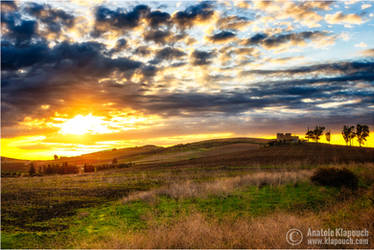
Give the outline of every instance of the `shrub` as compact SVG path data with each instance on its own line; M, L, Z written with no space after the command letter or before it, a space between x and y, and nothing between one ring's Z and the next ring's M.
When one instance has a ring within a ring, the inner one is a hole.
M35 175L36 172L35 168L33 164L31 164L29 170L29 175L31 176Z
M84 172L94 172L95 171L95 167L92 165L84 165Z
M65 163L64 162L63 166L56 165L54 164L52 165L42 166L40 170L41 170L40 174L44 175L61 174L75 174L79 173L79 168L76 166L69 165Z
M133 166L133 163L120 163L122 164L118 164L118 168L128 168Z
M311 181L314 183L325 186L344 187L346 187L352 189L352 190L357 189L358 185L358 179L356 175L351 171L345 168L341 169L335 168L319 168L311 177Z

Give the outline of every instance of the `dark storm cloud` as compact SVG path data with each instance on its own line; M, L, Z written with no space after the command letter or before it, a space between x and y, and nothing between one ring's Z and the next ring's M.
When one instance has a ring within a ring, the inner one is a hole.
M215 53L214 52L210 52L204 51L196 50L192 53L191 58L192 56L192 64L195 65L206 65L211 64L210 58L211 59L213 58Z
M205 1L196 5L190 6L184 11L179 11L174 14L172 18L175 23L181 28L188 28L194 25L195 22L207 21L208 20L214 15L214 11L213 7L212 2Z
M19 47L14 46L6 42L2 42L1 50L2 58L1 65L3 70L15 70L33 65L41 62L45 60L48 56L49 50L48 46L44 43L39 43L35 44L25 47L26 46Z
M59 105L58 100L67 98L74 93L80 93L83 95L96 96L99 100L103 86L98 85L98 80L107 77L115 71L119 72L121 79L130 79L135 73L141 76L144 81L149 81L156 73L158 69L154 66L148 66L140 62L121 57L113 59L105 56L105 45L96 42L76 43L71 43L63 42L50 49L46 44L40 42L36 44L32 44L27 47L20 47L10 44L2 44L2 111L3 117L2 121L3 125L11 123L16 123L26 115L34 114L43 103L48 103L56 106ZM19 72L21 68L25 72Z
M209 37L209 40L213 42L223 42L233 38L236 36L235 33L234 33L230 31L222 31L218 33L213 35L214 36Z
M290 109L297 109L309 112L313 114L320 112L327 114L344 115L352 113L354 109L361 109L360 113L372 116L374 112L367 109L367 105L374 105L374 91L354 89L348 92L345 90L353 85L331 82L331 85L315 87L311 86L294 86L291 84L287 85L287 81L270 84L263 84L257 87L241 91L223 92L213 94L203 93L176 93L168 95L158 96L147 96L147 101L140 106L149 111L160 114L169 115L180 115L187 112L190 116L209 115L213 115L217 113L222 113L228 115L237 115L241 113L267 107L277 107L281 106ZM331 97L345 99L360 98L361 102L354 104L347 104L338 106L335 108L324 109L315 105L331 102ZM325 100L314 103L306 103L301 100L308 98L314 99L321 98ZM320 82L325 82L321 79Z
M33 20L28 20L22 19L18 12L8 12L6 13L2 13L1 20L2 24L4 24L8 31L2 34L2 40L9 42L15 43L19 46L26 46L30 43L32 38L38 38L37 32L38 26L37 22Z
M97 42L70 43L65 41L49 48L47 41L38 35L38 23L45 23L50 31L60 31L62 26L71 27L74 23L74 16L52 9L46 5L30 4L27 11L38 20L25 20L18 13L10 12L2 14L2 21L9 31L3 34L1 47L2 59L2 124L7 125L18 122L26 116L37 116L40 105L45 104L51 105L51 112L80 101L83 95L95 100L91 105L101 105L105 102L114 102L119 108L128 107L145 112L165 116L172 115L176 116L213 117L218 114L224 118L267 107L282 106L291 109L298 109L309 112L314 118L323 114L327 117L346 117L356 110L361 111L359 117L374 117L373 111L366 107L374 104L374 91L370 88L355 87L359 82L373 87L374 77L374 68L373 61L338 62L307 66L281 70L253 70L240 72L242 76L254 74L291 77L298 73L298 78L272 80L250 84L245 90L243 81L241 89L226 88L213 93L193 92L161 92L152 95L146 93L157 93L153 77L162 69L156 65L163 60L171 60L170 67L181 67L186 62L171 61L176 59L184 59L186 52L172 46L142 46L133 49L127 42L128 37L119 39L113 49L108 51L105 45ZM147 5L139 5L128 11L122 9L112 10L102 6L95 9L96 35L116 29L124 33L139 26L144 19L149 25L143 33L145 41L163 45L187 37L186 33L173 34L172 22L183 29L211 18L214 14L213 5L207 2L203 2L176 13L171 17L167 12L151 11ZM325 36L324 32L315 31L270 35L263 33L256 34L245 41L247 45L259 45L270 48L289 42L301 42ZM210 65L216 55L215 51L204 51L205 47L198 50L194 50L190 56L190 63L195 66ZM236 77L210 71L205 80L214 83L236 83ZM337 106L336 108L324 109L315 105L331 101L334 97L343 100L357 98L360 102ZM123 50L137 56L154 58L149 64L124 57L109 57ZM210 38L215 41L222 41L236 36L232 31L221 31ZM180 79L173 75L164 77L160 88L168 89L167 77L171 77L180 83L191 82L194 78ZM227 50L243 55L251 55L256 48L246 47ZM276 122L275 118L265 116L257 118ZM303 102L306 97L316 101L312 103ZM137 83L132 82L132 76L138 76ZM61 99L66 100L64 104L59 103ZM311 73L320 75L309 77Z
M50 5L46 4L28 3L25 9L29 14L37 18L40 22L44 23L48 27L48 31L54 33L59 33L62 27L65 26L71 28L74 24L75 18L73 15L69 14L64 11L60 9L53 9Z

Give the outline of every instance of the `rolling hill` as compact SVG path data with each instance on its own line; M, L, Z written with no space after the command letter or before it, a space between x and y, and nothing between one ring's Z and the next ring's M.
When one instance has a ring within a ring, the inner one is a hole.
M65 157L58 160L44 161L36 161L37 166L38 165L66 162L71 165L81 165L86 163L94 165L103 164L110 164L114 158L120 163L133 163L135 168L171 168L176 167L180 168L187 167L234 167L264 165L262 164L274 165L294 163L301 165L357 162L374 162L374 149L368 148L350 147L324 144L308 143L279 145L273 146L267 146L268 139L246 138L230 138L228 139L219 139L209 140L185 144L180 144L168 147L162 147L151 145L129 148L115 149L96 152L75 157ZM6 158L2 158L2 171L24 171L28 168L24 165L29 161Z

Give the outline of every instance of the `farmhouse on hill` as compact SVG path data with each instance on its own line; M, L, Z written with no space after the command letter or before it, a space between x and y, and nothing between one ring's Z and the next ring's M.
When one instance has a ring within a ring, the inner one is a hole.
M277 133L277 141L282 142L297 142L299 141L299 137L297 136L292 136L292 134L290 133Z

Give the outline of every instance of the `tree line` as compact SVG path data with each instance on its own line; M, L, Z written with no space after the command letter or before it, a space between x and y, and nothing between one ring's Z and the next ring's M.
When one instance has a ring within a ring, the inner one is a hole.
M355 128L355 126L351 126L345 125L344 126L342 130L342 134L343 138L346 143L346 145L352 145L352 141L356 138L358 142L360 147L368 140L366 139L369 135L369 129L368 125L365 125L357 124ZM316 126L314 130L310 130L308 127L305 138L309 141L310 140L312 140L318 143L318 142L323 134L325 127L321 126ZM329 130L325 134L326 139L330 144L331 138L331 134Z
M44 165L37 167L34 166L34 163L31 163L28 172L30 176L41 176L45 175L64 174L77 174L81 172L83 173L90 172L95 172L104 170L108 169L119 168L127 168L132 167L136 164L129 162L131 163L118 163L118 161L115 157L112 161L112 164L108 164L92 165L85 164L81 167L74 165L69 165L67 161L61 164L52 164Z

